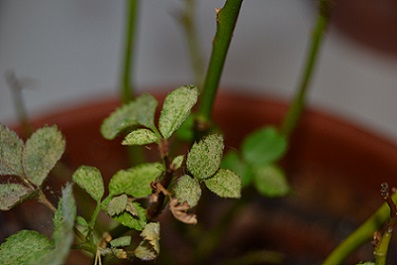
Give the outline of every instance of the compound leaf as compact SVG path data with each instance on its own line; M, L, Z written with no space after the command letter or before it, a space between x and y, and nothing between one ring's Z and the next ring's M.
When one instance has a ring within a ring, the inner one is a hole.
M17 183L8 183L4 184L0 184L0 210L4 211L9 210L14 206L19 203L20 203L32 193L33 191L22 185Z
M187 168L190 173L196 178L202 180L211 177L218 170L220 166L223 153L224 144L222 135L216 134L211 134L209 135L193 145L190 151L187 156Z
M191 110L196 103L198 99L198 89L194 86L182 86L168 94L164 102L159 119L159 129L163 137L167 139L178 129L187 118L190 114Z
M65 142L61 133L55 125L50 127L44 127L33 133L26 143L23 154L23 165L26 175L33 184L40 186L43 182L62 155L65 149Z
M101 173L97 168L88 166L80 166L74 173L72 178L74 182L87 192L95 201L99 202L103 196L104 194L104 186L103 179Z
M221 169L212 177L204 180L205 185L209 187L207 188L216 194L221 197L228 198L241 198L241 180L239 176L231 170L225 169Z
M9 130L6 126L0 124L0 175L12 175L23 176L22 162L23 142L17 135L14 131Z

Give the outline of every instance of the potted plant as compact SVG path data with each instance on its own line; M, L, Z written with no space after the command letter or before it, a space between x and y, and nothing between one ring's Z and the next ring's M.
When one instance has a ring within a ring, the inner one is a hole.
M146 93L130 101L128 74L123 97L124 104L108 116L115 103L108 104L93 123L97 125L107 116L99 129L105 139L119 139L123 145L130 146L128 153L133 159L134 167L128 166L128 158L120 156L121 149L113 142L98 140L98 134L72 126L67 129L67 123L44 127L35 131L25 142L15 133L1 124L0 173L6 177L2 178L0 196L1 210L9 210L21 203L32 203L33 198L50 210L46 217L53 220L53 228L49 235L30 230L22 230L9 237L0 247L0 260L6 264L63 264L69 256L69 249L77 249L90 254L89 258L96 264L116 261L137 262L157 262L161 264L192 264L213 263L240 264L293 263L299 252L302 258L298 263L318 262L317 258L334 247L331 237L318 226L320 219L328 219L324 226L341 225L335 219L343 217L349 221L341 224L354 232L323 262L328 265L340 263L363 242L368 241L386 222L386 229L377 234L375 252L376 264L384 264L396 213L392 192L384 183L381 194L387 202L356 230L352 229L369 213L358 204L373 201L373 192L382 181L372 180L361 183L368 168L366 164L357 169L349 166L356 160L345 154L361 145L358 140L374 140L370 136L322 114L305 113L299 125L309 83L329 17L330 1L319 1L319 13L303 77L295 98L288 108L285 104L266 105L272 107L271 115L264 112L262 102L247 99L249 108L239 107L242 98L230 96L214 105L223 66L242 2L241 0L227 0L224 7L217 11L217 31L213 45L213 50L202 91L191 85L183 86L158 99ZM62 182L62 192L54 196L46 191L46 179L52 173L58 178L67 175L74 184ZM68 138L73 134L84 141L95 143L90 149L80 143L72 143L61 165L55 166L69 144ZM318 164L331 174L358 177L349 179L336 179L332 175L325 179L318 180ZM333 142L342 136L350 135L347 149L333 146ZM396 147L389 147L382 158L391 160ZM331 130L327 125L342 127L342 131L335 135L326 134ZM307 152L316 147L327 149L326 155ZM392 174L395 168L386 166L382 174ZM87 159L92 156L101 161L101 166ZM280 122L280 127L262 127L267 124ZM113 155L118 164L107 167ZM336 195L336 201L323 201L332 195ZM356 195L357 183L365 187ZM135 149L135 145L147 146L147 150ZM67 164L72 164L73 172L67 172ZM244 114L235 125L237 113ZM240 150L228 150L229 143ZM183 145L178 144L177 138L186 140ZM137 158L146 158L145 162L137 163ZM341 156L341 160L332 160L332 156ZM78 158L72 157L71 153L83 155ZM125 69L129 66L127 51ZM312 131L321 134L312 138ZM365 154L359 158L374 158ZM309 166L300 167L307 160ZM51 117L44 122L51 124ZM260 120L249 123L259 116ZM343 160L347 165L338 165ZM236 127L243 129L240 133ZM321 164L330 162L329 166Z

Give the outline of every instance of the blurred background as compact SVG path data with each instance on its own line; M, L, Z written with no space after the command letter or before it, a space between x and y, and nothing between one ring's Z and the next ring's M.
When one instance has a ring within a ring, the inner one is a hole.
M66 108L92 100L117 96L119 85L125 16L125 1L91 0L0 0L0 122L8 125L15 121L16 116L10 91L5 78L6 72L13 71L17 78L28 79L28 85L23 95L30 118L47 112ZM359 0L341 1L335 0L334 17L323 45L320 58L311 87L310 106L334 113L397 142L397 2L392 0ZM247 93L258 95L269 95L286 100L290 99L299 79L315 18L316 5L314 0L246 0L243 4L232 42L221 82L222 89L242 89ZM139 92L162 88L173 88L194 82L185 39L182 28L176 18L184 7L183 0L165 0L161 1L140 1L133 79ZM224 0L198 0L197 5L197 22L201 48L206 64L210 55L212 39L215 33L215 9L223 6Z

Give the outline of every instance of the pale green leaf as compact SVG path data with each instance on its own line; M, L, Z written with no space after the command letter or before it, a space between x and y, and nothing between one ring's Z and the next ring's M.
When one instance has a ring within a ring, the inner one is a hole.
M251 164L263 166L278 159L285 153L287 146L287 142L284 136L279 133L276 128L270 127L266 127L253 133L245 139L242 145L242 155L244 160Z
M158 138L154 132L148 129L141 128L143 129L137 129L128 134L125 138L122 143L124 145L144 145L154 143L158 141Z
M196 103L198 99L198 89L193 86L183 86L171 92L165 99L161 112L159 120L159 129L164 138L167 139L179 128L189 115L193 107Z
M111 179L109 183L109 193L113 196L125 193L134 197L144 197L150 195L152 191L150 184L163 173L163 166L159 163L148 163L146 164L142 164L128 170L121 170L116 173Z
M101 132L104 138L109 139L114 139L119 133L128 128L139 126L143 126L155 130L154 119L155 113L158 103L156 99L152 96L148 94L143 94L133 101L129 103L124 105L113 112L110 116L106 118L102 124L101 128Z
M49 254L52 250L54 246L53 242L45 236L35 231L29 230L23 230L19 232L7 238L7 239L4 243L0 245L0 264L19 265L35 264L31 262L29 262L35 259L39 259L41 257Z
M180 155L176 157L175 157L172 162L171 165L174 170L179 169L181 167L185 157L184 155Z
M252 181L253 177L253 173L250 166L248 166L246 162L242 160L237 152L233 151L231 151L226 154L223 158L222 165L223 168L232 170L233 171L238 175L240 176L242 184L242 188L243 188L249 185Z
M101 173L97 168L88 166L81 166L74 172L73 177L73 181L88 193L95 201L99 202L103 196L104 194L104 186L103 179Z
M23 154L23 165L26 175L33 184L40 186L43 182L62 155L65 149L65 142L61 133L55 125L50 127L44 127L34 132L28 140L27 140Z
M33 192L33 191L22 185L17 183L8 183L4 184L0 184L0 210L7 211L5 210L9 210L15 205L20 203L30 196L29 195Z
M210 190L216 194L221 197L228 198L241 198L241 187L242 187L240 178L237 174L230 170L226 169L220 169L214 176L203 181L208 188Z
M134 252L135 256L142 260L152 260L156 258L159 254L160 250L159 239L160 241L160 224L157 222L152 222L147 224L141 233L141 237L143 237L143 239L137 248Z
M222 136L218 134L211 134L209 135L193 145L190 151L187 156L187 168L190 173L196 178L200 180L208 178L212 176L218 170L220 166L223 153L224 144Z
M123 237L116 238L112 240L111 240L110 244L111 246L116 248L118 247L122 247L129 246L131 244L131 240L132 240L131 236L121 236Z
M23 142L17 135L16 133L10 130L4 125L0 124L0 175L12 175L23 176L22 162Z
M273 165L269 165L262 167L258 167L254 169L254 184L256 188L262 195L272 197L279 196L283 196L290 192L290 187L283 172L277 167Z
M137 214L137 216L133 216L132 214L128 212L124 212L120 214L113 217L112 218L117 221L123 225L132 229L134 229L140 231L145 227L146 223L146 210L142 207L141 207L139 203L134 202L132 203Z
M192 207L196 206L200 198L201 194L201 188L199 183L198 180L191 177L187 175L180 177L177 182L174 189L175 194L178 201L182 203L186 201L189 205L191 207Z
M107 213L111 216L117 215L125 211L127 206L128 199L127 195L123 194L122 195L112 198L111 200L107 206Z

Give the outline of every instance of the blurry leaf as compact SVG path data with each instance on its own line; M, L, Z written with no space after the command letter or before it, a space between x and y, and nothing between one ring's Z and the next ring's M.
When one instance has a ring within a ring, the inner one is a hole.
M259 167L255 168L254 185L256 188L262 195L272 197L279 196L283 196L287 194L290 190L288 183L284 174L280 169L273 165L267 165L269 166Z
M179 128L189 115L193 106L196 104L198 97L198 89L193 86L183 86L171 92L165 99L161 112L159 120L159 128L161 133L166 140Z
M194 136L194 124L195 118L192 112L185 121L184 121L176 132L177 137L181 140L184 141L189 142L193 142Z
M18 137L16 133L10 130L4 125L0 124L0 175L11 175L24 176L22 165L22 160L23 144L22 140Z
M21 265L31 264L33 265L38 263L29 262L34 260L46 255L51 252L54 246L53 242L43 235L35 231L29 230L23 230L7 238L5 242L0 245L0 264Z
M143 239L139 245L134 252L135 256L142 260L143 260L147 261L155 259L159 255L160 249L159 241L160 239L160 225L158 222L154 223L155 222L151 222L146 225L141 234L141 237L143 237Z
M110 243L111 246L115 248L119 247L123 247L128 246L131 244L131 236L124 236L117 238L113 239Z
M244 160L243 162L237 152L233 151L231 151L226 154L223 158L222 165L223 168L232 170L233 171L238 175L240 176L242 184L242 188L248 186L251 182L253 178L253 173L251 169Z
M19 203L21 203L25 199L29 197L29 196L33 191L22 185L17 183L10 183L6 184L0 184L0 210L4 211L9 210L14 206Z
M205 185L209 188L208 189L216 194L221 197L228 198L241 198L241 180L239 176L231 170L227 169L221 169L212 177L204 180Z
M109 116L103 121L101 128L101 133L105 139L114 139L119 133L128 128L136 126L143 126L151 129L156 130L154 123L154 117L155 113L158 103L156 99L152 96L148 94L143 94L133 101L128 104L124 105L116 110Z
M103 179L101 173L97 168L88 166L81 166L74 172L73 177L73 181L88 193L95 201L99 202L103 196L104 194L104 186Z
M171 165L174 170L179 169L181 167L185 157L184 155L180 155L180 156L175 157L172 162Z
M23 154L23 165L25 173L31 182L38 186L40 186L43 182L62 155L65 149L65 142L62 135L58 130L56 126L49 127L44 127L34 132L28 140L27 140Z
M248 136L244 141L242 145L242 153L243 159L249 163L256 165L265 165L278 159L285 153L287 146L287 142L285 138L273 127L266 127L255 132Z
M107 206L107 213L111 216L117 215L125 211L127 205L128 199L127 195L123 194L122 195L112 198L108 205Z
M141 164L135 167L128 170L121 170L116 173L111 179L109 183L109 191L112 196L118 195L124 193L132 196L138 198L147 196L151 194L152 190L150 185L154 180L160 176L163 170L163 166L159 163L148 163L146 164Z
M196 215L192 213L188 213L187 211L191 208L189 204L185 201L181 203L176 199L171 197L170 202L170 208L171 212L176 219L184 223L189 224L197 224L197 219Z
M134 216L130 213L128 212L124 212L120 214L113 217L112 218L117 221L123 225L132 229L134 229L140 231L145 227L146 223L146 210L142 207L141 207L139 203L133 202L132 204L133 204L135 209L138 214L138 216Z
M180 179L179 178L175 186L174 190L176 198L181 202L185 202L185 201L190 205L188 206L192 207L196 206L200 198L201 194L201 190L199 182L195 179L187 175L183 175Z
M158 141L158 138L154 132L148 129L136 129L130 133L126 136L122 143L124 145L144 145L154 143Z
M223 137L218 134L211 134L209 135L193 145L190 151L187 156L187 168L190 173L196 178L200 180L208 178L212 176L218 170L220 166L223 153L224 144L223 143Z

